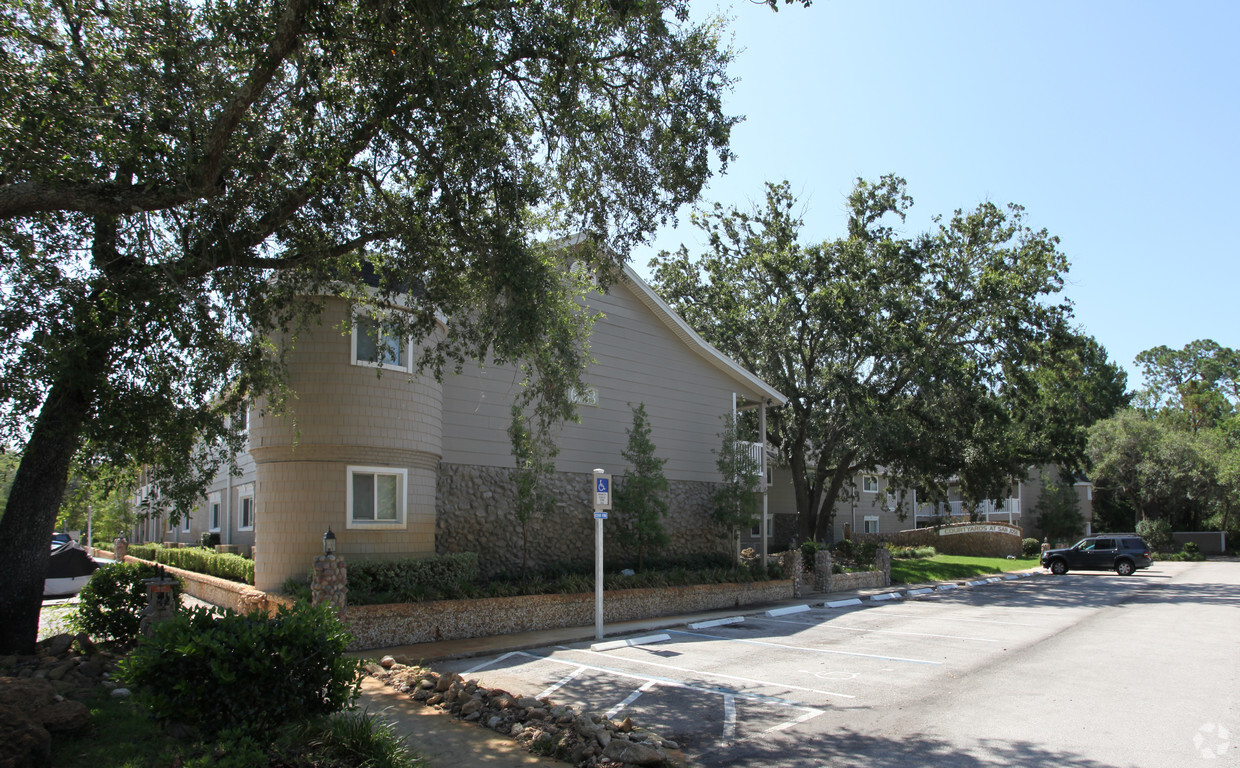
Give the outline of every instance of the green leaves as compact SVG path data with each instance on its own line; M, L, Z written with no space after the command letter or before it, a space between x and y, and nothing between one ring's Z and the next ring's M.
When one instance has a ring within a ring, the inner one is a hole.
M1013 425L1022 423L1027 437L1037 426L1018 411L1019 402L1003 394L1028 365L1053 367L1053 357L1032 354L1054 334L1063 334L1069 308L1050 303L1068 266L1053 237L1025 226L1023 209L984 204L937 221L933 231L909 238L895 229L913 203L901 178L887 175L875 182L859 180L849 199L847 236L815 244L800 243L802 222L788 184L767 184L765 205L750 212L716 206L693 220L709 237L710 249L695 260L684 248L653 261L655 287L701 335L790 398L788 406L771 414L771 437L793 472L803 538L829 538L833 504L849 490L855 472L882 466L895 485L933 500L953 474L977 500L1003 493L1010 478L1057 455L1060 445L1044 439L1025 451ZM1026 376L1024 383L1036 391L1038 383Z

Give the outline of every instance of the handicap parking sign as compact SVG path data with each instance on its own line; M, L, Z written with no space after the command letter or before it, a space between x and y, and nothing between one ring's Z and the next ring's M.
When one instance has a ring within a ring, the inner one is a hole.
M610 488L611 475L595 475L593 479L594 487L594 502L593 506L596 511L603 510L607 510L611 508Z

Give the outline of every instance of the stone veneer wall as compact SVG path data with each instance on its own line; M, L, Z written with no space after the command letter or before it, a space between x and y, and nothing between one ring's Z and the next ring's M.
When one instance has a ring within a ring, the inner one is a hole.
M594 622L594 593L562 595L542 595L348 607L345 621L354 638L350 650L364 650L420 643L578 626L592 626ZM614 622L735 607L787 599L792 596L792 583L789 579L745 584L723 584L607 591L604 598L604 621Z
M522 532L514 513L515 489L510 476L512 470L505 468L441 463L437 483L436 553L477 552L482 571L487 575L521 568ZM580 473L556 473L551 479L551 488L556 500L554 514L529 521L529 566L534 569L560 563L592 563L594 559L595 531L590 492L592 476ZM709 500L715 485L711 483L671 481L667 497L669 510L662 523L671 541L661 554L676 556L730 551L725 533L709 516ZM605 560L612 562L625 559L631 554L618 545L615 534L623 522L614 511L604 525ZM623 487L623 477L615 476L615 488Z

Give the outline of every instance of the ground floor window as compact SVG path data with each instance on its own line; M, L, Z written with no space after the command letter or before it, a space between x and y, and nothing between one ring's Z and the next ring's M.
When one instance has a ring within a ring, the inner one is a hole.
M879 527L879 518L876 516L865 516L863 522L863 532L867 534L876 534L880 532Z
M221 527L222 510L221 495L217 492L210 495L208 500L209 512L209 530L213 532L219 531Z
M406 519L407 470L401 468L352 466L348 470L347 503L347 528L404 528Z
M240 495L239 503L238 530L253 530L255 523L255 505L252 490L247 494Z

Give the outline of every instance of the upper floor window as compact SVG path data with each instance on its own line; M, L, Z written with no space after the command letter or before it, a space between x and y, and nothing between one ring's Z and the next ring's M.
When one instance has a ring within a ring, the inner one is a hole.
M877 477L872 475L865 475L862 479L862 488L863 492L877 493L879 489Z
M372 366L394 367L400 369L408 369L408 350L404 339L383 329L379 322L370 317L362 316L356 319L352 334L352 359L354 364Z

